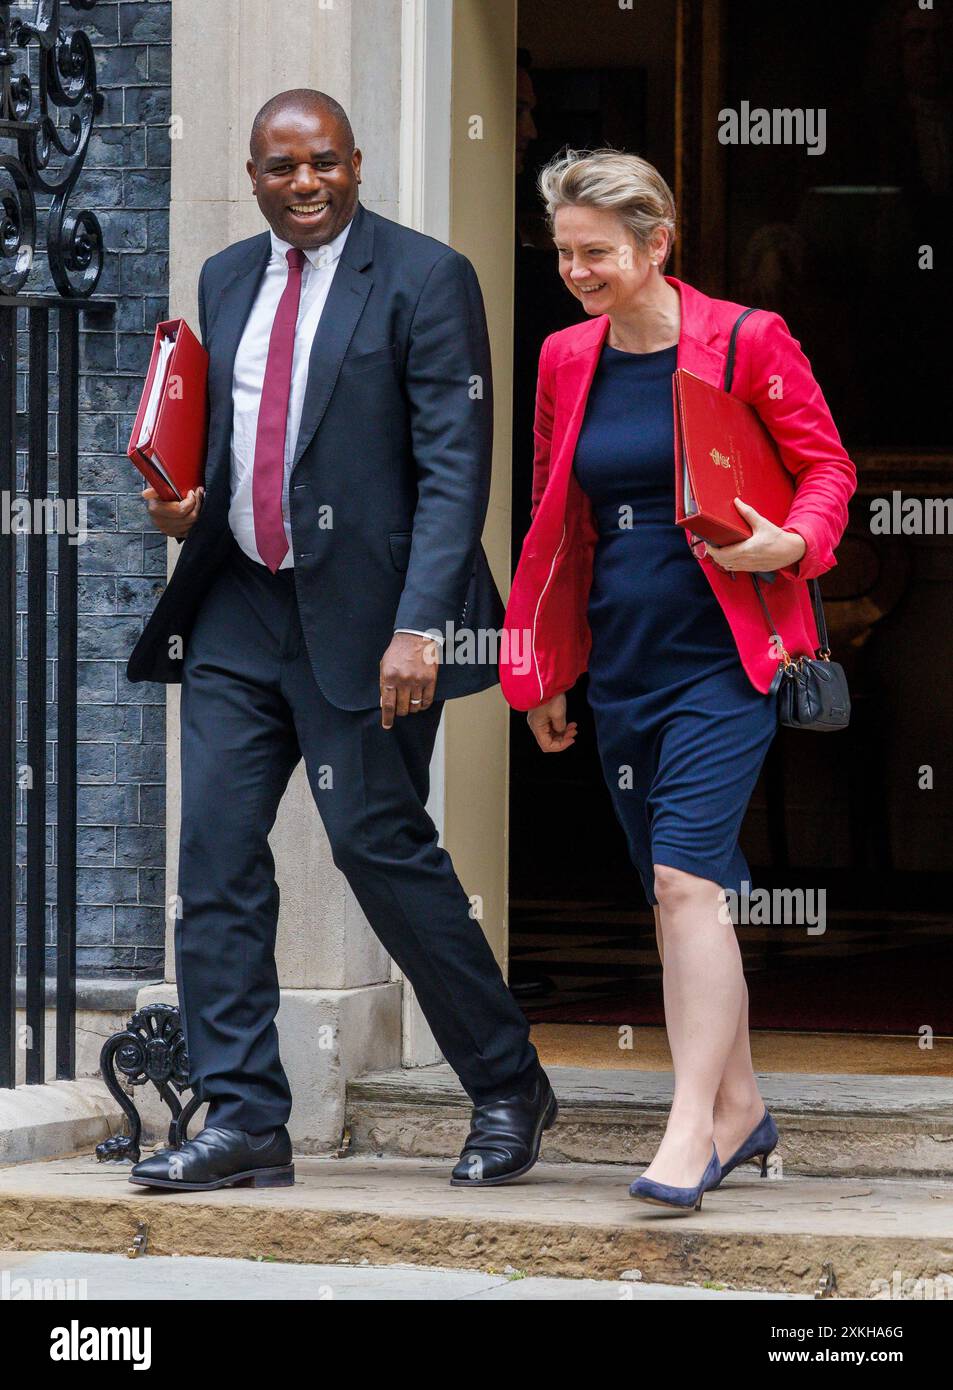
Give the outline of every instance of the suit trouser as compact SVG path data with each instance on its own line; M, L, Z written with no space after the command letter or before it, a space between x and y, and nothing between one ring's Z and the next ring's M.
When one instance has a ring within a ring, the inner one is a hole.
M348 712L329 703L315 681L304 642L291 568L273 573L233 545L202 604L188 642L181 686L181 820L179 874L180 915L175 934L178 987L193 1088L209 1105L207 1123L258 1133L288 1122L292 1096L281 1064L275 1018L280 1000L274 952L280 898L268 838L291 773L302 756L336 866L343 872L378 938L408 977L442 1052L475 1103L506 1094L530 1080L538 1063L526 1021L508 989L426 809L429 767L443 702L382 729L379 708Z

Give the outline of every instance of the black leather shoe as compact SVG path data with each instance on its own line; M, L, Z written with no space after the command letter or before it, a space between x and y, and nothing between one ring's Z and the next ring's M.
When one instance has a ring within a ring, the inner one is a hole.
M294 1185L291 1139L285 1126L258 1137L239 1130L211 1127L206 1127L193 1139L188 1141L179 1149L162 1149L133 1166L128 1180L135 1184L181 1191L204 1191L239 1185L270 1187Z
M555 1123L558 1113L558 1105L547 1076L541 1069L534 1082L523 1092L473 1107L470 1132L458 1162L452 1172L451 1186L478 1187L502 1184L524 1175L537 1161L543 1132Z

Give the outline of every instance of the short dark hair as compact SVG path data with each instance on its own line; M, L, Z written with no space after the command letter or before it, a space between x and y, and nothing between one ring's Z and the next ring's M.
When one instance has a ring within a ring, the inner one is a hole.
M525 47L518 47L516 54L516 65L518 70L521 69L530 72L532 68L532 56L530 50Z
M250 156L255 159L255 146L267 123L275 116L290 110L302 111L317 108L336 120L344 133L347 157L353 154L355 146L354 134L346 111L337 100L328 94L314 89L298 88L285 91L275 95L260 109L253 121L250 137Z

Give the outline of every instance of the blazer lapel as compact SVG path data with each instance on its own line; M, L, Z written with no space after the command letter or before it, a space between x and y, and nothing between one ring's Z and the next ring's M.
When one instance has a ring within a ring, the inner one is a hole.
M215 322L215 339L211 346L209 368L211 399L219 406L210 422L210 448L207 463L206 489L221 467L222 459L227 458L231 435L232 409L232 381L237 350L271 254L271 233L265 232L250 243L246 260L222 292Z
M372 261L374 233L372 216L358 203L349 233L336 268L312 348L306 394L292 465L292 473L308 447L321 423L336 382L341 364L373 284L373 277L365 271Z
M556 367L557 381L556 391L557 399L561 396L569 402L569 416L558 447L558 452L550 467L555 474L561 470L570 471L583 421L589 393L609 327L609 316L601 316L583 325L578 347Z
M210 372L230 397L235 358L242 334L256 297L271 254L271 234L267 232L255 238L250 244L245 262L222 292L215 324L217 330Z
M677 367L686 369L710 384L719 387L723 384L725 353L710 345L717 334L717 326L711 313L710 300L692 287L670 276L665 279L679 291L681 306L681 325L677 356Z

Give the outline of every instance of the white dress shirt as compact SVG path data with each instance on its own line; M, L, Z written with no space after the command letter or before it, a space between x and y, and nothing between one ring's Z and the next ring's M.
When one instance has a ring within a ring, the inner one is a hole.
M252 493L253 473L261 395L272 329L280 300L287 284L289 269L286 254L292 247L271 231L272 252L236 354L233 378L233 425L231 441L231 498L228 521L238 543L247 556L263 564L256 545ZM351 222L328 245L306 251L295 337L284 460L282 510L288 550L279 567L283 569L294 566L289 505L289 481L307 387L311 351L340 255L350 230Z
M233 376L233 424L231 440L231 495L228 522L238 544L248 557L263 564L255 539L253 503L253 473L261 395L271 335L278 306L287 284L289 268L286 255L292 246L271 231L272 252L236 353ZM351 226L350 222L328 245L306 251L295 337L284 459L282 512L288 548L279 568L288 569L294 565L289 500L289 482L308 382L311 352L337 265Z

